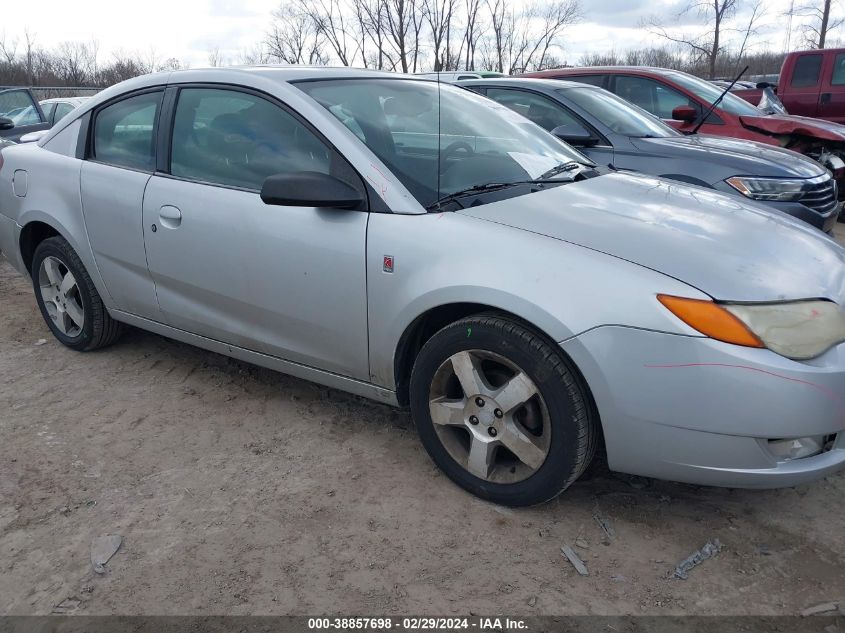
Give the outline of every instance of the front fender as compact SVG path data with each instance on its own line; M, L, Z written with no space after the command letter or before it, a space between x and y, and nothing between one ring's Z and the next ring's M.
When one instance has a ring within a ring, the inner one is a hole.
M664 309L654 297L658 292L707 299L705 294L675 279L609 255L533 233L453 213L419 215L371 214L368 230L367 267L370 363L371 381L386 388L396 389L394 367L397 346L407 328L420 316L440 306L459 303L475 303L508 312L533 325L557 343L601 325L616 324L694 336L700 336ZM385 272L384 257L392 257L392 272Z

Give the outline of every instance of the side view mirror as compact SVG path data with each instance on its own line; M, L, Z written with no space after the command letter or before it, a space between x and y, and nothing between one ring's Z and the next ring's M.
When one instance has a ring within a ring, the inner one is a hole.
M11 119L4 117L0 117L0 130L9 130L15 127L14 123Z
M692 122L696 120L698 116L698 112L694 107L687 105L682 105L674 108L672 112L672 118L675 120L687 122Z
M38 131L32 132L22 135L20 138L20 143L30 143L39 141L42 138L48 133L48 130L42 130Z
M357 209L364 201L362 194L356 189L337 178L320 172L304 171L278 174L269 177L264 181L260 194L262 201L269 205L347 209Z
M599 139L594 136L590 131L579 125L575 124L568 124L558 126L551 130L551 133L558 138L574 146L583 147L587 147L592 146L598 143Z

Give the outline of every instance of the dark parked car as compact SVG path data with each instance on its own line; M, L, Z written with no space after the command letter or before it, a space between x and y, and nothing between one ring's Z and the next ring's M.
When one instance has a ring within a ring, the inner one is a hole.
M33 132L49 129L51 124L30 90L26 88L12 88L0 90L0 137L17 142L23 135Z
M701 119L714 101L718 99L724 90L700 78L678 71L663 68L610 66L555 69L527 74L532 77L562 79L596 85L607 89L634 104L663 119L681 132L689 134L698 131L713 135L757 141L793 150L817 160L832 171L839 184L840 194L845 194L845 126L827 121L807 117L786 115L769 115L733 93L728 93L702 124ZM793 112L788 103L787 110Z
M634 170L751 198L803 220L825 231L831 231L841 208L837 201L835 184L829 172L816 162L795 152L754 142L703 135L685 136L643 110L607 91L594 86L566 81L531 79L484 79L459 82L460 85L485 95L519 113L578 148L596 163L626 170Z

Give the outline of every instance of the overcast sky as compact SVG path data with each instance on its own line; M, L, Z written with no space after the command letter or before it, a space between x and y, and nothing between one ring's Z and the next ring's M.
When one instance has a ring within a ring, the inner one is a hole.
M241 51L252 47L261 40L270 22L272 11L279 6L279 0L148 0L131 4L113 0L42 0L26 2L3 2L0 38L22 40L25 27L35 34L37 44L49 48L65 40L98 40L101 59L106 59L116 50L146 53L153 49L159 60L174 57L194 67L208 65L209 51L217 46L225 59L236 61ZM657 15L668 21L676 17L687 0L582 0L585 16L584 21L566 31L561 58L573 64L585 52L623 51L628 48L648 46L660 42L656 38L638 27L642 20ZM786 13L792 0L765 0L765 14L754 48L782 51L786 44ZM736 27L747 22L747 16L740 12L734 21ZM839 41L844 36L840 29L829 38ZM795 34L791 48L797 46L801 38ZM739 0L748 4L753 0ZM809 0L794 0L799 3Z

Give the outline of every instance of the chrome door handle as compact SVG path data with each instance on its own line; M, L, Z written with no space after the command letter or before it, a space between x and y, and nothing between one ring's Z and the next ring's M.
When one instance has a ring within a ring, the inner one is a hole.
M162 226L173 229L177 228L180 226L182 219L182 213L177 207L170 205L165 205L160 208L159 216Z

